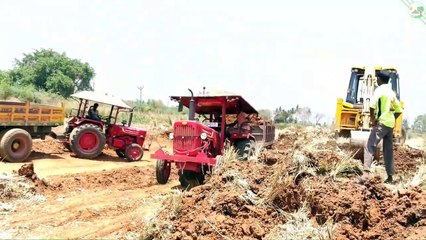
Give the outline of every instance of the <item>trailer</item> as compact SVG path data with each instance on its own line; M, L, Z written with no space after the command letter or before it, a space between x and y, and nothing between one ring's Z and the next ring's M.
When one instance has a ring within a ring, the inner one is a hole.
M45 139L45 136L50 134L53 127L56 127L63 124L64 119L65 107L64 103L61 103L61 106L53 106L29 103L29 101L23 102L0 101L0 155L1 159L11 162L24 162L28 158L32 151L32 139Z

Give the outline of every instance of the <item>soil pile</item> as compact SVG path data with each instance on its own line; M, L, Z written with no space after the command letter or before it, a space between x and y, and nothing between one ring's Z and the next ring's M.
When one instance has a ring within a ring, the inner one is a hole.
M400 147L396 147L395 145L394 150L395 171L398 173L401 172L415 172L417 168L417 167L424 159L424 152L418 149L413 148L406 146Z
M38 153L47 154L62 154L65 152L65 148L63 144L58 140L50 138L46 138L45 140L37 140L39 139L33 140L33 151Z
M178 201L178 208L170 209L177 204L167 204L165 209L159 213L158 221L163 231L154 233L153 237L160 239L166 238L177 239L217 239L225 237L236 239L274 239L284 236L283 232L291 218L292 213L307 205L305 214L314 228L330 222L334 224L333 238L342 239L397 239L406 238L413 229L419 226L426 226L426 197L420 188L407 189L394 194L382 183L383 179L375 178L366 186L354 183L353 177L360 172L361 162L350 159L350 154L340 149L333 137L333 132L317 127L315 128L292 128L282 132L273 148L263 152L257 161L240 162L234 161L222 165L205 185L194 188L184 193ZM303 239L318 237L319 231L306 231L306 235L295 237L291 239ZM298 233L303 232L305 225L297 226ZM166 235L164 229L168 229L170 235ZM326 237L329 232L320 237Z
M67 192L87 190L93 191L102 190L106 188L111 188L123 190L148 187L156 184L154 169L150 168L136 167L123 168L100 172L72 174L64 176L53 176L43 181L43 185L36 182L36 187L39 193L52 194L60 192L62 193ZM151 176L148 178L144 177L146 176ZM174 179L176 177L172 175Z

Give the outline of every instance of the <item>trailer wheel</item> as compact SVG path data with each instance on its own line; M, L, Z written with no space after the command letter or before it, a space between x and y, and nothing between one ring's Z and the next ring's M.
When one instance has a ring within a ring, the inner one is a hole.
M156 178L158 183L161 184L165 184L167 183L170 176L171 168L171 163L167 161L163 160L157 160L156 167Z
M125 157L129 162L134 161L138 161L142 159L144 153L142 147L139 145L135 143L132 144L126 147L125 153Z
M73 129L70 136L70 146L73 153L82 158L94 158L100 155L105 145L105 137L103 133L101 128L93 124L84 124Z
M203 174L199 173L193 171L187 170L182 170L184 171L179 171L179 180L182 187L189 190L190 189L201 184L200 182L201 178L200 174L202 175Z
M125 158L125 155L122 150L118 149L115 150L115 151L118 157L123 158Z
M31 153L32 149L32 139L30 135L27 131L17 128L13 128L3 133L5 134L1 137L0 146L0 156L4 159L10 162L24 162L28 158Z
M250 139L244 139L236 142L236 148L237 152L240 157L240 160L248 160L254 155L255 149L254 144L255 144L254 140Z

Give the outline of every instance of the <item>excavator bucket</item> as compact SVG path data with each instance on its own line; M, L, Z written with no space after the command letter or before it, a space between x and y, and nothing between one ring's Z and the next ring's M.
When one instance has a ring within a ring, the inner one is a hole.
M371 132L369 131L351 131L350 146L351 150L353 151L357 151L356 158L362 159L363 160L364 147L366 146ZM382 141L380 141L377 147L376 153L374 155L374 160L378 160L380 156L380 150L383 148Z

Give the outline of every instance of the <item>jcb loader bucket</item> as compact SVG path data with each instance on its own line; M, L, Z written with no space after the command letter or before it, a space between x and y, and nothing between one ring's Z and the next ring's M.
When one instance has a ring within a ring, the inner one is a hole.
M355 157L364 160L364 148L367 144L370 135L370 131L351 131L350 146L352 151L358 151ZM376 153L374 155L374 160L379 160L380 154L380 150L383 148L382 141L380 141L377 147Z

